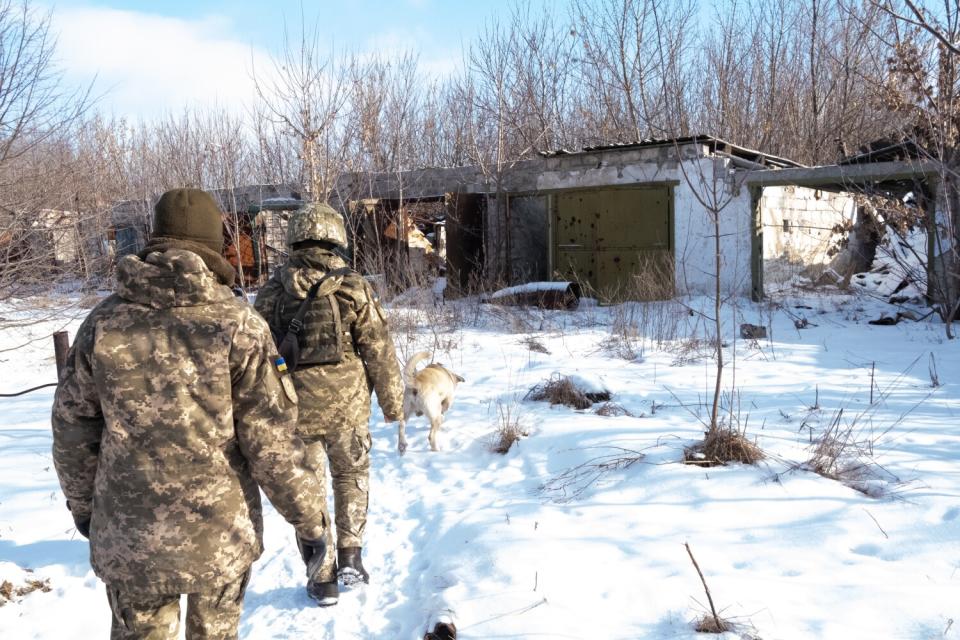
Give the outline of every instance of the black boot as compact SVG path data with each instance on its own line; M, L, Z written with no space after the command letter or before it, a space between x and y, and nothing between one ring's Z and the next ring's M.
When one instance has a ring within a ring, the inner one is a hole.
M363 566L361 558L361 547L350 547L346 548L338 549L338 564L339 568L338 575L345 585L353 585L361 582L367 584L369 583L369 576Z
M339 597L339 590L337 580L327 582L320 582L308 581L306 588L308 596L317 602L318 606L325 607L337 604Z

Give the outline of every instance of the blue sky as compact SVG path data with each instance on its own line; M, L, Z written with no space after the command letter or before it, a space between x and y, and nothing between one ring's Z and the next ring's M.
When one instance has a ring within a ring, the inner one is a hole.
M251 60L259 69L268 67L270 56L280 49L284 24L295 26L300 22L301 4L300 0L275 0L268 2L207 1L59 0L49 5L58 39L58 58L70 83L88 83L95 75L101 110L120 116L149 118L193 104L222 104L233 107L248 100L251 93ZM308 24L316 21L321 38L328 38L333 48L350 50L363 55L378 52L390 55L409 50L418 51L422 68L428 73L443 74L460 67L463 49L489 19L509 17L511 0L327 0L302 3ZM533 6L551 6L551 0L533 0Z

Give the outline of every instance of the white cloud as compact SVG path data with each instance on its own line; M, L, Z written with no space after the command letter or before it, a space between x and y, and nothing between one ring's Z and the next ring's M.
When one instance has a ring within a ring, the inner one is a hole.
M263 79L275 74L270 53L233 35L234 27L229 17L216 15L194 20L139 12L87 6L56 9L52 13L53 29L57 36L58 58L70 82L81 86L96 78L93 94L101 97L97 105L99 110L119 116L149 119L187 107L216 105L243 114L254 99L252 64ZM365 37L351 48L362 57L378 54L389 60L409 51L418 53L419 68L425 77L441 77L462 69L461 52L445 50L443 46L422 46L435 40L424 26L407 29L393 27ZM430 0L410 0L416 3Z
M76 82L90 81L96 75L95 94L103 94L98 107L115 115L148 118L189 106L206 106L214 104L240 111L252 100L251 55L258 69L270 68L269 56L245 43L230 37L230 22L225 18L215 16L194 21L136 12L99 8L71 8L53 11L53 28L58 36L58 57L69 78Z
M436 78L447 76L463 68L462 53L458 50L452 51L435 48L424 50L423 43L431 43L433 39L429 30L423 27L404 29L397 28L385 30L366 38L361 49L361 57L370 57L378 55L387 60L397 59L403 54L411 52L417 56L419 70L429 77Z

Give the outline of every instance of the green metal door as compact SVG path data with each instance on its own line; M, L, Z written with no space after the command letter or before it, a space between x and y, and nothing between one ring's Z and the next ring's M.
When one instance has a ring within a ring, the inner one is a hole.
M668 299L674 295L672 224L672 189L668 186L636 188L608 188L562 192L554 195L555 265L563 277L580 282L587 290L591 290L603 301Z

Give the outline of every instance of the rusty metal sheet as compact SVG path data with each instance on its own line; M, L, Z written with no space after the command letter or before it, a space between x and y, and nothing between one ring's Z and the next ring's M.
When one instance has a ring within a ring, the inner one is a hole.
M563 277L576 280L606 302L628 299L667 299L674 295L672 224L672 189L667 186L633 188L601 188L560 193L555 197L554 214L554 242L555 268Z

